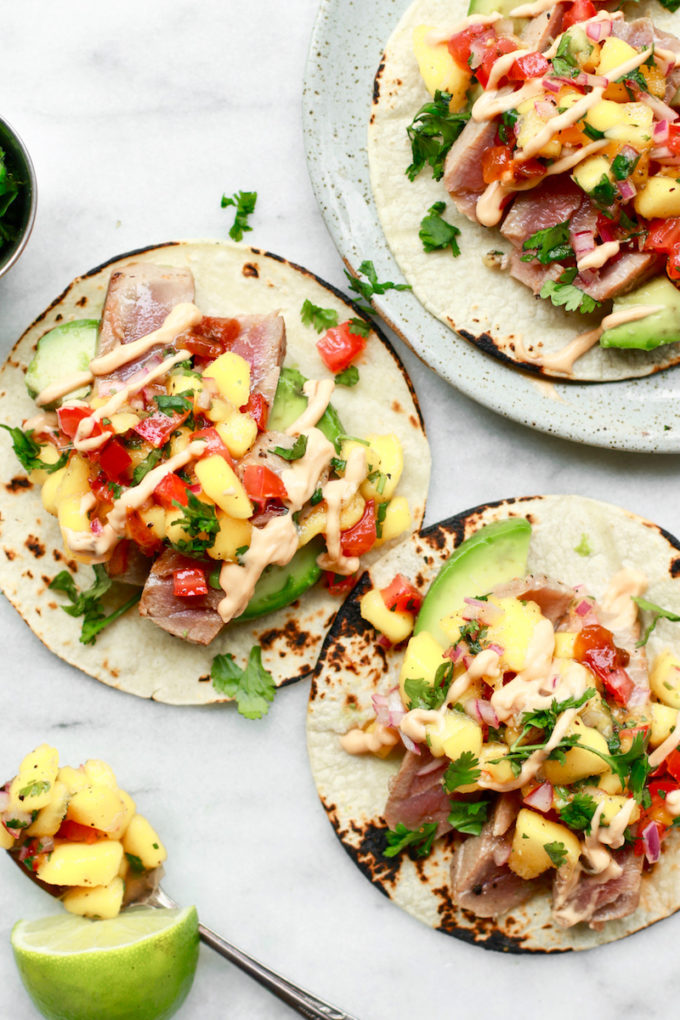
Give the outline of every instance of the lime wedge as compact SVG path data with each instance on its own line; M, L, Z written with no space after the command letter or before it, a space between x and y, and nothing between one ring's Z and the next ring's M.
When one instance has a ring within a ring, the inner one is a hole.
M20 921L14 926L11 937L15 960L25 987L38 1010L50 1020L160 1020L173 1016L190 991L198 959L198 918L194 906L183 910L133 907L114 919L94 921L67 914L61 914L34 921Z

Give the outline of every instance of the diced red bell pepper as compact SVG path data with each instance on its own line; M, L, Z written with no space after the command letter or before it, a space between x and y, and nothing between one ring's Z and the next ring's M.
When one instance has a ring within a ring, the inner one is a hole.
M387 608L392 611L417 613L422 605L423 597L416 587L399 572L388 586L380 590L384 602Z
M171 435L188 418L190 411L181 413L173 412L171 417L161 412L154 412L148 417L143 419L132 428L153 447L158 448L166 444Z
M233 468L233 460L229 451L214 427L209 427L195 431L191 435L190 440L206 440L205 452L201 456L219 455L229 462Z
M102 839L107 839L109 834L96 828L79 823L70 819L64 819L61 824L56 834L56 838L76 842L92 844Z
M538 52L533 52L517 58L512 65L507 77L512 81L526 81L532 79L541 78L545 76L550 68L550 64L545 56Z
M663 253L668 255L672 252L674 245L680 243L680 217L671 217L662 219L656 218L650 221L648 233L644 246L645 250Z
M492 29L487 25L476 24L469 27L451 37L448 42L448 49L454 61L463 69L470 72L469 60L473 43L481 44L487 41L493 41L496 37Z
M349 320L329 329L317 342L316 346L323 361L327 368L335 374L344 371L364 350L366 343L366 338L351 332Z
M129 537L140 549L144 555L150 556L157 552L162 546L162 542L154 532L149 524L143 520L138 511L134 510L128 510L126 514L126 523L127 533Z
M259 432L266 432L267 423L269 412L269 406L266 400L262 394L258 392L251 392L247 403L240 408L241 412L246 413L252 417L256 423Z
M342 551L345 556L361 556L372 548L377 538L376 523L375 500L368 500L361 518L356 524L342 532L340 537Z
M563 32L573 25L580 22L588 20L596 15L597 10L593 3L588 0L575 0L567 9L563 17L561 28Z
M208 587L204 570L198 566L184 566L173 571L173 587L174 595L178 597L189 597L202 596L208 594Z
M60 429L67 436L71 439L74 438L79 425L82 420L90 416L93 412L91 408L83 407L75 407L65 406L56 410ZM109 425L103 425L100 421L95 420L90 436L98 436L106 432L112 433L114 429Z
M673 155L680 155L680 124L676 123L668 124L668 139L663 143L670 150Z
M235 340L241 331L241 326L238 320L205 316L198 325L193 327L178 338L177 346L202 359L213 360L231 348Z
M263 465L247 465L243 471L242 481L247 494L252 502L262 506L269 500L284 500L288 499L288 494L280 477L270 469Z
M483 56L480 64L474 71L475 76L483 88L487 88L493 65L500 56L515 51L518 47L514 41L504 37L486 40L483 44ZM495 86L500 88L507 83L507 75L502 75Z
M171 510L176 509L175 503L178 502L183 506L188 506L187 484L176 474L170 473L163 477L161 481L156 487L153 494L157 502L167 510Z
M483 180L487 184L500 179L504 172L511 168L513 163L512 157L512 153L509 147L505 145L498 145L489 147L483 151L481 159Z
M543 176L546 172L546 166L537 159L533 157L523 161L514 160L512 169L515 180L518 181L527 180L539 176Z
M103 472L99 472L94 478L90 478L90 488L98 500L105 502L112 503L115 498L111 490L109 481Z
M128 480L128 470L132 462L129 453L118 439L114 438L107 442L98 454L98 461L102 472L111 482L124 483Z
M340 575L330 571L325 571L323 577L324 582L330 594L334 596L346 596L356 585L359 579L359 573L355 573L350 575Z
M665 767L667 772L680 784L680 752L676 749L670 753L665 760Z
M680 243L673 244L673 246L668 258L666 266L666 271L668 276L672 281L676 281L680 280Z
M629 658L628 653L615 646L612 632L599 625L590 625L581 629L575 640L573 657L587 666L599 677L607 691L619 705L626 706L634 687L633 682L624 667L628 664Z

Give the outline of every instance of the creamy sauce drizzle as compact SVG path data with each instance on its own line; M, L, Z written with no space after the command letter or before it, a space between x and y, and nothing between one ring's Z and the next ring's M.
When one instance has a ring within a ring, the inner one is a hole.
M324 413L330 401L335 385L334 380L307 380L303 387L303 391L308 398L308 403L306 408L295 422L290 425L286 431L287 435L297 435L316 425Z
M343 575L350 575L359 569L360 561L358 557L346 556L342 553L341 540L341 522L340 518L342 505L352 499L366 475L366 453L363 447L355 447L350 450L347 459L344 477L329 481L323 487L322 494L327 507L326 534L327 552L320 554L316 561L322 569Z
M514 18L530 18L551 9L557 5L562 0L534 0L534 2L520 5L509 12L509 17Z
M443 43L447 43L452 36L470 26L475 25L490 25L502 19L501 13L493 13L488 15L478 14L472 14L448 27L441 27L433 29L426 37L427 44L433 46Z
M647 589L649 581L645 573L629 568L623 568L612 578L604 595L600 602L603 625L613 632L627 631L632 629L638 621L638 607L631 599L641 596Z
M257 581L267 566L274 564L283 566L290 562L298 548L298 533L290 513L283 516L274 517L262 529L254 528L251 535L251 544L242 558L242 565L229 562L224 563L220 572L220 585L225 592L225 596L218 605L218 612L223 621L227 622L243 612L253 594Z
M396 730L377 722L369 732L356 727L340 737L340 744L346 752L355 755L369 753L375 753L387 747L393 747L400 741Z
M649 764L653 770L657 768L680 743L680 726L676 725L673 730L669 735L648 757Z
M619 241L614 240L597 245L590 251L577 260L577 266L579 273L591 269L597 269L602 267L609 259L614 257L619 251L621 246Z
M559 716L554 729L548 741L544 747L534 751L524 763L518 776L506 783L498 783L483 774L477 781L480 787L500 792L509 792L520 788L535 777L553 749L562 740L578 713L577 709L568 709Z

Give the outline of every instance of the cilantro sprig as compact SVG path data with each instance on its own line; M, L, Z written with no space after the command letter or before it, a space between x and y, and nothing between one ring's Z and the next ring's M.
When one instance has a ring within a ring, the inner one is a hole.
M66 570L60 571L49 584L49 589L65 593L72 604L60 606L65 612L74 617L83 616L80 638L82 644L94 644L97 636L102 630L121 617L140 600L142 593L141 589L111 613L107 614L101 601L102 597L109 591L113 583L102 564L95 564L93 568L95 576L93 583L89 589L79 591L71 574Z
M641 639L636 643L636 647L641 647L646 645L660 618L665 619L671 622L680 622L680 615L676 614L669 610L663 608L655 603L640 596L633 596L632 600L636 603L638 607L644 611L654 613L653 618Z
M276 688L272 675L262 664L260 645L254 645L251 649L246 667L243 669L237 665L232 655L228 653L216 655L212 661L211 672L212 684L217 693L222 694L236 701L238 712L247 719L258 719L266 715L275 696Z
M570 242L569 221L564 221L553 226L537 231L523 242L523 254L520 259L525 262L536 260L543 265L573 257L574 252Z
M543 845L543 847L551 861L556 868L560 868L566 861L568 854L567 850L563 842L559 841L554 841Z
M583 314L589 314L602 304L571 283L577 274L576 268L564 272L559 281L546 280L541 289L539 296L544 299L548 299L556 306L563 306L566 311L577 311Z
M470 112L460 112L452 113L449 108L452 97L449 93L436 89L433 101L426 102L416 114L412 122L406 129L411 146L412 161L405 171L409 179L413 182L425 165L430 165L435 180L439 180L443 176L445 159L451 147L463 129L470 117Z
M387 847L383 852L384 857L392 858L409 848L419 857L425 857L430 853L437 829L437 822L426 823L417 830L410 830L402 823L397 823L395 830L388 830L386 834Z
M179 394L171 395L167 394L155 395L154 400L157 405L159 411L171 418L176 413L183 414L192 410L193 404L187 397Z
M66 464L68 459L68 451L63 452L54 464L46 464L40 457L40 452L44 444L39 444L34 438L34 430L24 431L20 428L0 424L0 427L9 433L11 438L14 452L24 469L29 472L35 469L41 469L50 474L58 470Z
M443 786L447 793L452 793L458 788L475 782L480 777L479 758L471 751L465 751L456 759L451 762L447 768L442 781Z
M344 370L336 374L334 378L336 385L341 385L347 387L354 387L359 381L360 376L358 368L354 365L350 365Z
M171 544L178 550L190 556L199 557L208 549L212 547L220 527L214 505L205 503L197 498L193 493L187 490L188 503L185 507L178 501L173 499L173 504L182 511L182 516L177 518L174 523L178 525L190 535L189 540L179 539Z
M448 821L454 829L460 832L472 835L479 835L487 819L490 801L482 799L477 801L452 801Z
M441 707L445 700L453 677L453 663L449 661L441 664L437 669L433 685L423 678L406 678L404 682L404 691L409 703L409 710L420 708L435 710Z
M349 289L366 302L370 302L375 295L382 295L389 290L405 291L412 288L407 284L396 284L390 281L379 281L375 267L372 260L363 260L359 267L357 276L353 275L349 270L345 270L345 275L348 279ZM360 305L361 310L369 313L373 310L366 305ZM361 279L362 275L366 279Z
M244 232L248 232L253 229L248 223L248 217L254 212L257 199L257 192L250 192L241 190L230 196L223 194L221 200L221 208L235 207L236 211L234 221L229 231L229 236L235 241L242 241Z
M287 461L294 461L303 457L307 451L308 436L304 434L300 434L296 439L292 447L288 447L278 446L271 448L271 452L276 455Z
M436 250L444 250L450 247L453 257L460 255L460 249L456 238L461 234L459 228L443 219L442 214L446 208L446 202L438 201L431 206L420 224L419 237L423 245L425 252L432 252Z
M304 325L312 326L319 333L338 325L339 318L336 310L328 308L323 308L315 304L306 298L300 310L300 316L301 320Z

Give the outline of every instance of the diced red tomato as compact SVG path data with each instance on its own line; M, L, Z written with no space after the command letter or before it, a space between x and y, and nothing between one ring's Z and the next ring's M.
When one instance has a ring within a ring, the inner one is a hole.
M588 0L574 0L563 16L561 31L565 31L574 24L590 19L596 15L597 10L593 3Z
M473 71L483 89L487 87L493 66L496 60L501 56L514 51L518 48L516 42L504 37L498 38L494 35L491 39L485 40L483 44L483 55L480 65ZM499 87L507 83L507 74L500 77L495 86Z
M170 416L160 412L154 412L148 417L141 420L138 424L134 426L134 430L154 448L159 448L167 442L171 435L188 417L190 412L180 413L175 412Z
M177 346L204 360L213 360L231 348L235 340L241 331L241 326L237 319L229 319L215 318L206 316L195 326L178 338Z
M128 510L126 516L126 521L127 533L132 541L139 547L143 554L148 556L152 555L162 547L162 542L152 530L148 523L143 520L138 511L134 510ZM172 509L176 509L173 505Z
M660 838L662 840L674 820L666 806L665 800L668 793L678 789L678 783L674 781L661 779L662 780L653 780L647 785L647 790L651 798L651 802L641 815L637 825L637 838L634 847L635 854L641 857L644 853L644 847L640 838L643 832L650 823L655 823Z
M676 281L680 280L680 243L673 244L673 246L668 258L666 266L666 271L668 276L672 281Z
M252 417L256 423L259 432L263 432L266 430L269 411L269 406L266 400L262 394L257 392L251 392L247 403L240 408L241 412L246 413Z
M650 221L648 234L644 245L644 249L671 255L674 245L680 243L680 217L670 217L663 219L655 218Z
M132 462L129 453L118 439L113 438L100 450L97 458L102 472L111 481L117 483L123 483L128 480L128 470Z
M109 837L107 833L96 828L79 823L70 819L64 819L61 824L56 834L56 838L76 842L84 842L90 844Z
M57 410L57 414L60 430L71 439L74 438L79 425L82 420L88 417L93 413L91 408L83 407L73 407L65 406ZM95 420L90 436L99 436L106 432L112 433L114 429L109 425L105 425ZM96 456L96 451L93 451L93 456Z
M423 597L416 587L399 572L388 586L379 590L387 608L392 611L417 613L422 605Z
M542 54L538 52L534 52L518 57L514 62L507 77L512 81L525 81L536 78L540 78L546 75L550 66L546 57Z
M624 752L629 750L638 734L642 734L646 738L650 728L646 723L645 725L624 728L619 731L619 736L621 743L621 748Z
M582 628L575 639L574 658L586 665L598 676L609 693L619 705L626 706L634 687L633 682L624 667L628 664L629 658L628 653L615 646L611 631L598 625L591 625Z
M488 40L494 40L496 36L492 29L487 25L476 24L469 27L451 37L448 42L448 49L453 59L460 67L469 72L470 68L469 60L473 43L480 44Z
M680 784L680 752L676 749L670 753L665 760L664 764L667 772Z
M173 590L176 597L191 597L202 596L208 594L208 587L204 571L200 566L184 566L173 571Z
M342 553L346 556L360 556L369 551L375 543L377 537L376 528L375 500L368 500L361 518L356 524L340 533Z
M351 332L349 321L329 329L317 342L316 346L323 361L327 368L335 374L344 371L363 351L366 344L366 338Z
M498 145L489 147L483 151L481 159L483 179L486 184L492 183L494 181L500 179L503 174L512 167L513 162L512 157L512 153L509 147L505 145Z
M179 502L183 506L187 506L188 502L187 487L186 483L177 475L173 473L168 473L156 487L153 494L157 502L167 510L171 510L176 509L175 502Z
M671 123L668 128L669 133L667 140L662 144L666 145L673 155L680 155L680 124L674 123Z
M284 500L288 499L288 494L280 477L270 469L263 465L247 465L243 471L242 481L247 494L252 502L262 506L269 500Z
M90 487L97 499L103 502L113 503L114 497L109 486L109 481L103 472L99 472L94 478L90 478Z
M205 440L206 444L205 451L202 456L218 455L224 458L233 468L233 460L229 451L214 427L209 427L191 433L191 440Z
M347 575L339 575L329 571L325 571L323 576L324 582L331 595L336 596L345 596L354 588L360 578L358 573Z

